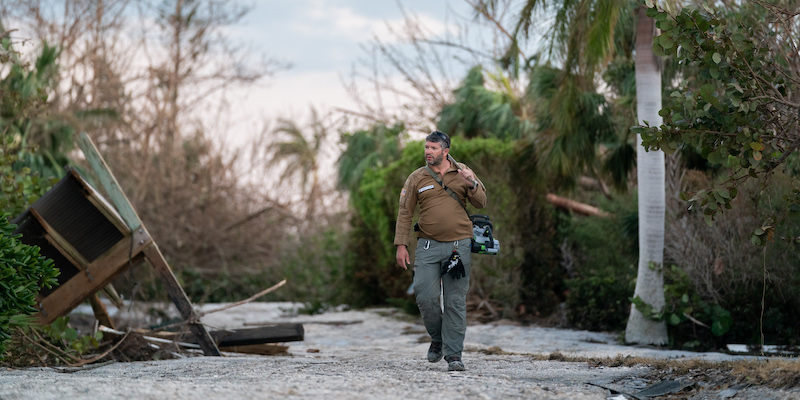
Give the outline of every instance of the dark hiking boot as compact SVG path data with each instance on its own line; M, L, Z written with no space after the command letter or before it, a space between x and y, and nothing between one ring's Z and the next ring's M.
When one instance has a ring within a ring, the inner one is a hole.
M448 363L448 371L465 371L465 367L459 356L449 356L445 359Z
M435 363L439 361L443 358L442 347L442 342L432 341L427 354L428 362Z

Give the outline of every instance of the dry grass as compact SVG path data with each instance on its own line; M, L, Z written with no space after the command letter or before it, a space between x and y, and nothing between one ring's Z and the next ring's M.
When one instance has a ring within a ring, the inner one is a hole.
M732 385L742 383L746 383L778 389L788 389L800 387L800 361L794 358L784 358L748 359L718 362L692 359L681 360L671 359L660 359L625 356L619 355L613 358L603 358L572 356L568 356L558 352L547 354L530 355L533 359L539 361L584 362L594 367L648 367L652 369L652 377L660 380L681 378L697 382L706 382L718 384ZM498 351L490 354L511 354L498 349Z
M586 363L593 367L646 367L653 370L648 376L655 380L678 379L690 380L694 382L705 382L728 386L743 383L769 387L775 389L790 389L800 387L800 360L793 358L776 357L770 358L755 358L726 361L712 361L692 359L662 359L626 356L620 355L610 358L575 356L566 355L558 351L547 354L523 354L504 351L499 347L495 346L487 349L478 350L479 353L490 355L526 355L535 361L550 361L580 363Z

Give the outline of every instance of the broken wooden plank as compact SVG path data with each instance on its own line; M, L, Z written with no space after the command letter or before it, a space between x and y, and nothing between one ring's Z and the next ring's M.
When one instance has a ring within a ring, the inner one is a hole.
M31 208L30 210L30 215L39 223L44 231L43 234L46 240L74 265L79 268L82 272L87 273L91 280L91 275L88 269L89 261L68 241L56 230L49 225L45 220L35 209Z
M197 343L190 343L177 341L169 339L162 338L150 336L142 335L145 340L152 342L166 344L172 344L188 348L199 349L200 347ZM97 329L105 333L108 333L113 335L122 336L127 333L120 331L101 325Z
M210 336L203 325L199 323L198 318L190 302L183 289L180 285L159 249L154 242L143 251L148 262L156 271L164 284L169 296L178 309L183 319L189 322L189 327L201 348L206 355L220 356L221 355L214 341ZM138 230L146 231L142 225Z
M127 239L120 241L102 256L89 264L87 268L91 272L92 280L84 273L77 274L69 280L59 285L52 293L40 300L40 323L49 324L58 317L66 314L80 304L86 299L101 289L126 269L129 262L129 254L137 254L141 251L143 246L149 246L152 242L152 238L145 232L136 231L133 240Z
M272 325L255 328L243 328L227 330L212 331L210 334L217 344L222 347L231 346L242 346L269 343L278 343L304 340L304 329L302 324L290 323L277 323Z
M78 144L95 173L109 196L111 201L115 208L127 225L132 230L137 228L142 224L134 209L122 190L119 184L105 161L94 144L86 133L82 132L79 136L78 140Z
M95 208L101 212L109 222L115 226L120 232L124 232L132 230L123 220L121 216L116 210L113 205L106 201L100 193L85 180L76 169L67 166L67 172L75 178L81 185L86 199L95 206Z
M302 324L311 324L330 325L337 326L359 324L364 322L364 320L342 320L322 321L318 321L308 320L306 321L296 321L293 323ZM270 326L276 324L273 322L244 322L243 325L246 326Z
M220 350L224 352L229 352L249 354L268 355L287 354L289 346L284 345L270 344L261 344L253 345L220 347Z
M98 294L94 293L89 299L95 318L99 323L99 324L104 325L112 329L115 329L115 326L112 321L105 305L101 300Z

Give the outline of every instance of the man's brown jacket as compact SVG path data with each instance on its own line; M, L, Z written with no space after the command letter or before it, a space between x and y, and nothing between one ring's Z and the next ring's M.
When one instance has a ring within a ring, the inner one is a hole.
M405 183L400 196L398 217L396 225L394 244L409 246L413 214L418 203L420 207L419 228L418 237L432 239L444 242L460 240L472 237L472 224L465 209L440 185L433 179L424 166L410 174ZM487 202L487 197L485 188L479 179L476 189L471 190L459 174L456 166L452 164L442 178L442 183L456 193L464 205L468 202L477 208L484 208ZM467 165L461 164L463 169Z

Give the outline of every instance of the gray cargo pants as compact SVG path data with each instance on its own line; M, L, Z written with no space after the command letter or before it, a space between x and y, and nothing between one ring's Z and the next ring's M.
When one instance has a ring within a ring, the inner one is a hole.
M430 239L419 238L417 242L415 257L415 267L413 285L417 303L421 313L424 324L433 341L443 342L443 356L461 356L466 330L466 296L469 286L471 259L471 245L469 237L455 242L440 242ZM466 276L459 279L452 279L449 274L441 276L442 266L447 264L456 243L458 246L458 253L464 265ZM443 293L444 313L440 305L440 287Z

